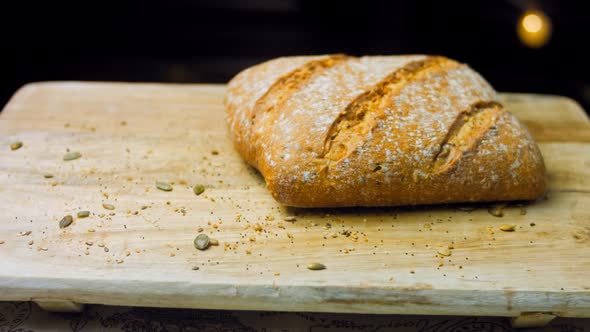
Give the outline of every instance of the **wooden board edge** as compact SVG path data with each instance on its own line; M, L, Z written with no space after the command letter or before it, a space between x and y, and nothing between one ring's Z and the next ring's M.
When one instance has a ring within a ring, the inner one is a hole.
M572 98L565 96L561 95L549 94L527 93L515 92L498 92L498 93L502 99L512 99L512 102L522 102L527 100L531 98L543 99L547 99L558 100L572 109L576 109L576 112L579 113L579 119L586 122L590 125L590 117L580 103Z
M24 98L27 94L31 94L40 89L62 87L77 85L84 85L88 87L92 86L97 87L103 87L116 85L121 86L127 86L131 85L149 87L165 87L169 88L174 87L186 87L210 89L225 89L226 84L218 83L173 83L151 82L135 82L113 81L39 81L28 83L17 89L8 100L1 111L0 116L13 112L12 106L15 102L15 100Z
M41 299L46 302L66 300L71 303L202 309L329 312L372 314L412 314L516 317L528 312L543 312L562 317L590 317L590 291L520 291L504 289L493 290L455 289L444 289L440 290L402 287L336 286L314 285L275 285L271 286L261 285L196 284L185 282L152 281L147 284L140 283L136 280L69 279L24 277L0 277L0 301L25 301Z

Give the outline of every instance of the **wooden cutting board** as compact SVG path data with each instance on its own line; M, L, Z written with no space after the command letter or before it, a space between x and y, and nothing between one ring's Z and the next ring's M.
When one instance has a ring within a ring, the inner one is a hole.
M547 198L521 207L512 205L504 209L504 217L493 217L485 207L437 206L414 208L319 209L289 209L274 202L259 175L244 164L227 139L223 108L224 86L60 82L30 84L18 91L0 115L0 296L0 300L32 300L52 309L73 309L76 303L196 308L340 312L517 316L537 312L570 317L590 317L590 122L577 103L563 97L504 93L501 100L533 131L545 159L550 180ZM200 228L220 244L201 252L192 243ZM84 209L92 214L61 230L57 224L65 215L74 215ZM155 181L175 182L171 193L155 189ZM80 160L64 161L65 149L82 153ZM324 271L310 271L306 266L314 261L327 265ZM207 191L197 197L190 186L203 183ZM516 224L515 232L499 231L501 224ZM452 245L451 256L438 256L437 251ZM22 140L23 147L12 152L9 145ZM285 216L297 215L295 223L284 221ZM116 206L114 211L103 209L103 202Z

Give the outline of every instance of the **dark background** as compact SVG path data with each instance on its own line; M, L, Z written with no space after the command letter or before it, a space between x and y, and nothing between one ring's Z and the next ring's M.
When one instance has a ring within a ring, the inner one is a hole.
M440 54L468 63L490 81L497 90L558 94L572 97L590 110L590 67L586 64L590 55L588 49L590 17L584 2L549 0L529 1L364 1L263 0L259 1L207 0L80 1L76 2L26 1L3 0L0 5L0 46L0 108L17 89L28 82L51 80L192 82L224 83L243 68L273 57L288 55L344 52L352 55L417 53ZM541 49L529 49L518 38L515 25L525 9L541 9L552 21L553 31L551 40Z

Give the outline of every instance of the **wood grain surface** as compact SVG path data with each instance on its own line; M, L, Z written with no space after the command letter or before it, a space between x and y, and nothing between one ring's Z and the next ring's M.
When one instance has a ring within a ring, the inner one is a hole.
M561 316L590 317L590 122L577 104L563 97L504 93L503 102L529 127L539 143L549 172L549 190L546 199L505 207L503 217L493 217L485 205L394 208L304 210L282 207L271 199L260 176L241 161L226 136L223 105L224 86L59 82L29 84L17 92L0 116L0 300L28 300L170 307L339 312L516 316L524 312L543 312ZM192 243L200 228L220 245L197 251ZM155 181L174 182L170 193L155 188ZM74 223L61 230L58 224L65 215L74 215ZM63 161L66 150L81 152L81 159ZM306 266L316 261L325 264L327 269L313 272ZM201 183L207 190L197 197L190 187ZM89 218L76 218L77 211L90 210ZM502 225L516 225L513 232L500 231ZM12 152L10 144L19 140L24 145ZM115 205L115 211L102 208L104 203ZM296 222L285 221L285 216L296 216Z

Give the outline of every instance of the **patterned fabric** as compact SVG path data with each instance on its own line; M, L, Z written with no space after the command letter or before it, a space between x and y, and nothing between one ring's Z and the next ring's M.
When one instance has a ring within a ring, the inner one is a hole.
M524 331L511 328L506 318L491 317L452 317L430 316L376 315L270 312L203 310L125 307L90 305L81 313L49 313L29 302L0 302L0 332L79 331L172 332L287 332L298 331L321 332L500 332ZM560 332L581 332L590 330L590 319L563 319L557 318L544 328L535 329L535 331Z

